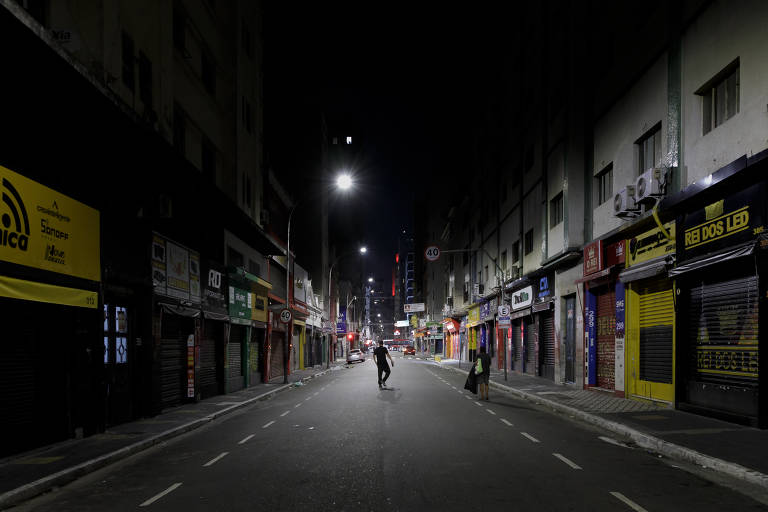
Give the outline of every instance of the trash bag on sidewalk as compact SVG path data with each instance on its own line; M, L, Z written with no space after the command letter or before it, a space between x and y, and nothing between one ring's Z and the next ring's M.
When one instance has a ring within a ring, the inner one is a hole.
M475 371L475 366L473 365L468 375L464 388L468 390L474 394L477 394L477 377Z

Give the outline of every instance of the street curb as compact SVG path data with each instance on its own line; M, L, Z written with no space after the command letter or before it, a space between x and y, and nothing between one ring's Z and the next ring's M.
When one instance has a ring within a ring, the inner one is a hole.
M56 488L67 484L97 470L105 467L168 440L199 428L221 417L230 413L293 387L295 383L283 385L242 402L212 413L204 417L165 431L143 440L101 456L76 465L6 492L0 495L0 510L4 510ZM309 376L305 377L296 382L305 382L329 373L330 368Z
M691 463L758 486L764 489L768 489L768 475L759 472L740 465L710 456L689 448L675 444L639 431L627 426L548 399L491 381L491 386L507 392L534 403L547 406L557 411L612 432L629 438L640 447L651 450L667 457ZM459 373L466 374L465 370L443 365L436 363L439 367L450 369Z

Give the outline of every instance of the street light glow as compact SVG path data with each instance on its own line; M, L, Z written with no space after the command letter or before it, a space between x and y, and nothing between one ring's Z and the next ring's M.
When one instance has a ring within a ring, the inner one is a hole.
M349 190L352 186L353 183L350 175L345 173L338 176L337 181L337 186L342 190Z
M367 247L364 246L359 249L359 250L361 254L363 254L367 253Z
M371 283L375 280L371 277L369 277L368 280L369 283Z

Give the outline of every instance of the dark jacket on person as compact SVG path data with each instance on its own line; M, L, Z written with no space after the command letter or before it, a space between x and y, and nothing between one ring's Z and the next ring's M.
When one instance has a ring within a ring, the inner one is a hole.
M474 394L477 394L478 387L477 382L477 377L475 371L475 365L473 365L468 375L464 388L468 390Z

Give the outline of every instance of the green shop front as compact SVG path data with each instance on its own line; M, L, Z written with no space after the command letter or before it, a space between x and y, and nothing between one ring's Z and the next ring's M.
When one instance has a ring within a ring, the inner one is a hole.
M265 342L267 335L267 294L271 287L270 283L238 267L229 269L228 306L231 326L224 353L225 361L225 380L226 392L231 392L261 382L264 376Z

